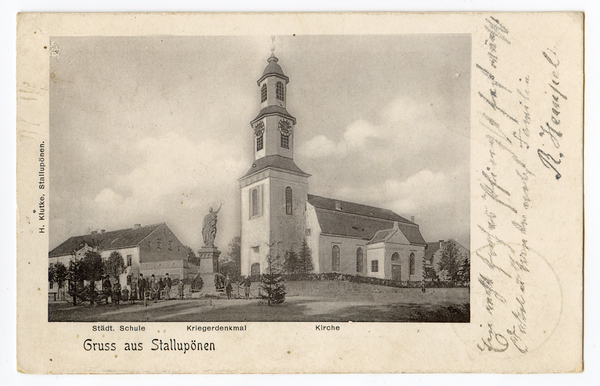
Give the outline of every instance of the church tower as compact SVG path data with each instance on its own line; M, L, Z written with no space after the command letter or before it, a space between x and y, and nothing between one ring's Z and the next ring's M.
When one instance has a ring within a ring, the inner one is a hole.
M299 250L305 231L305 211L308 189L308 174L302 171L294 162L294 134L296 127L296 120L286 109L288 77L284 73L274 53L275 47L271 46L272 52L265 70L257 82L259 88L260 110L258 114L250 123L253 141L254 161L248 172L239 180L241 191L241 267L242 275L258 275L264 272L267 266L266 258L269 253L283 257L286 251Z

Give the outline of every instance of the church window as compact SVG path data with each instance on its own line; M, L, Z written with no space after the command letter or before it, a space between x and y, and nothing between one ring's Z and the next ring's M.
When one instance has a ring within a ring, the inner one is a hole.
M340 250L338 246L334 245L332 249L332 271L337 272L341 271L340 270Z
M290 187L286 187L285 192L285 200L286 210L286 214L290 215L293 214L292 205L292 190Z
M251 189L250 192L250 218L262 215L262 190L260 185L256 187Z
M371 265L371 272L378 272L378 260L372 260Z
M391 261L394 262L400 263L400 257L398 253L396 252L395 252L392 254Z
M157 239L156 241L157 245L157 249L160 250L161 248L161 243L162 243L161 239Z
M286 134L282 132L281 135L281 147L287 149L289 149L289 134Z
M260 275L260 264L258 263L253 263L251 266L251 276L256 277Z
M410 254L409 263L409 269L410 275L414 275L415 273L415 254L413 253Z
M127 258L126 256L127 261L126 266L128 267L132 266L132 255L127 255Z
M263 149L264 145L263 133L260 133L256 138L256 151L259 151Z
M266 101L267 99L267 87L266 83L262 85L261 90L261 103Z
M357 273L359 273L363 272L363 252L362 248L359 247L357 250L356 255L356 269Z
M284 87L282 82L277 82L276 87L276 98L279 100L284 101L285 99L284 91Z
M258 215L258 191L257 189L253 189L252 192L252 215Z
M171 252L173 244L173 241L170 240L168 243L168 250L170 250Z

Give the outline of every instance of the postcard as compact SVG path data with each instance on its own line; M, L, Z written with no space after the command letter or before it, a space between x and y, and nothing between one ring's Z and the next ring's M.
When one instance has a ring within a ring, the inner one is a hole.
M426 373L438 372L533 373L583 371L583 52L584 16L580 13L489 13L173 14L19 14L17 22L17 186L18 193L17 368L26 373Z

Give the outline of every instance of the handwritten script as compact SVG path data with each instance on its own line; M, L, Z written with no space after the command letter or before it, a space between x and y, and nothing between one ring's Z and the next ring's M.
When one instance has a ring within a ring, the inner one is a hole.
M527 166L537 159L552 173L552 179L559 180L561 176L560 167L564 156L560 149L560 142L563 137L561 126L561 116L564 112L563 103L567 98L560 88L560 59L558 54L549 48L536 54L547 67L541 68L535 74L517 73L514 58L510 59L512 47L518 37L511 35L510 28L499 19L490 16L484 19L485 39L477 43L486 46L486 59L475 64L476 84L484 84L477 93L476 100L478 121L475 126L479 138L485 138L486 152L483 165L477 165L478 181L484 221L480 221L474 232L484 237L485 245L475 251L475 258L483 262L482 269L477 273L475 286L480 285L485 294L484 305L485 323L480 324L481 336L476 343L477 349L487 352L506 352L510 350L523 354L529 351L531 328L529 324L532 298L528 297L531 287L530 240L528 233L530 209L536 204L529 193L537 180L546 180L549 176L536 174L531 170L546 170ZM536 94L536 106L547 106L546 119L536 122L532 116L533 96L530 86L535 81L536 90L541 89L542 82L546 83L546 92L540 95Z

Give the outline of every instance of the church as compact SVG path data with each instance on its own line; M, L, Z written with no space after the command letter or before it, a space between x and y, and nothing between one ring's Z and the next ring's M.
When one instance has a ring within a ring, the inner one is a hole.
M284 74L272 47L272 52L262 76L257 81L260 92L260 111L250 123L253 134L254 161L246 174L239 179L241 194L241 267L242 275L256 276L266 271L268 254L283 256L286 251L297 251L305 238L311 250L315 273L336 273L367 276L402 281L421 281L426 244L414 219L409 220L389 210L351 202L309 194L309 174L296 165L294 158L294 137L296 118L287 111L286 90L290 79Z

